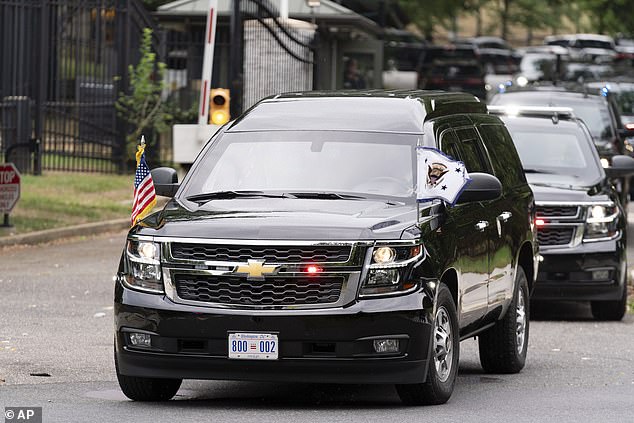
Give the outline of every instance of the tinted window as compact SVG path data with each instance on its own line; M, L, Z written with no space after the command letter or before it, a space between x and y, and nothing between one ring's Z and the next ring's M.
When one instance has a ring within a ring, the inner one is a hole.
M504 187L513 187L525 183L525 179L521 163L519 159L517 151L509 134L504 126L500 125L483 125L478 128L483 141L489 152L491 161L496 175Z
M564 185L583 186L589 186L595 183L603 177L603 173L599 163L596 150L582 129L575 125L560 124L556 125L552 124L548 126L531 124L536 122L532 119L505 118L504 121L512 136L523 166L530 182L540 181L546 183L555 183Z
M343 192L383 196L409 197L413 195L415 168L415 149L418 139L417 135L382 134L322 131L270 131L266 132L228 133L221 136L193 170L193 174L184 195L189 196L201 193L240 190L296 192Z
M452 130L446 130L441 134L440 139L440 150L444 152L447 155L457 160L462 160L458 148L458 138Z
M468 172L479 172L490 173L492 169L489 169L488 162L486 155L480 140L476 131L471 128L455 130L460 140L460 148L463 161Z

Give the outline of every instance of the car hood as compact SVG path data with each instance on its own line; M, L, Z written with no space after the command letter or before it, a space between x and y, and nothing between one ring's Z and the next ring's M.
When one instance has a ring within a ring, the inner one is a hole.
M539 182L529 183L533 191L536 203L543 202L576 203L582 203L596 201L606 201L610 200L609 196L600 190L598 186L587 187L577 186L561 186L554 184L547 184Z
M170 201L163 209L142 221L132 232L137 234L164 237L209 238L217 239L320 240L400 239L403 231L416 223L416 204L389 203L375 200L330 200L267 198L250 198L246 199L214 200L190 209L174 200Z

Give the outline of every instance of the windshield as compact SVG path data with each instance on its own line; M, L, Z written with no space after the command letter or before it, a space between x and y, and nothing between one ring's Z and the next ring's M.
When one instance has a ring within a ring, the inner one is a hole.
M527 176L531 182L540 181L545 183L580 186L589 186L594 184L602 178L601 168L596 158L596 153L580 128L571 127L565 128L560 125L549 128L542 128L514 122L511 118L505 121L512 136Z
M611 120L608 108L596 102L589 101L587 102L573 101L568 103L564 100L557 100L555 105L558 106L569 107L573 108L575 115L579 118L583 120L593 137L597 139L605 139L612 138L615 136L612 129Z
M260 132L226 133L220 136L192 171L183 195L189 197L202 194L226 191L257 191L267 193L275 192L293 195L299 193L345 193L368 197L386 196L413 199L415 167L415 149L419 136L413 135L353 132L319 131L268 131Z

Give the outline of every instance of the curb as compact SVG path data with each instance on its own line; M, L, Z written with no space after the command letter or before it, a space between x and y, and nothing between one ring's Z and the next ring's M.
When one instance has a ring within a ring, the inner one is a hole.
M130 227L130 219L119 219L102 222L96 222L88 223L66 227L46 230L17 235L0 237L0 248L3 247L19 245L30 245L49 242L71 237L90 235L106 232L127 229Z

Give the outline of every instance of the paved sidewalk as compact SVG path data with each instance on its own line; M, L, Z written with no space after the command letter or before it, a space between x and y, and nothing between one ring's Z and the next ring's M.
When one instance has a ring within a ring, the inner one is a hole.
M100 233L121 230L129 228L130 220L127 218L98 222L94 222L65 227L27 233L16 235L4 235L0 228L0 248L15 245L23 245L36 244L50 242L62 239L80 236L88 236Z

